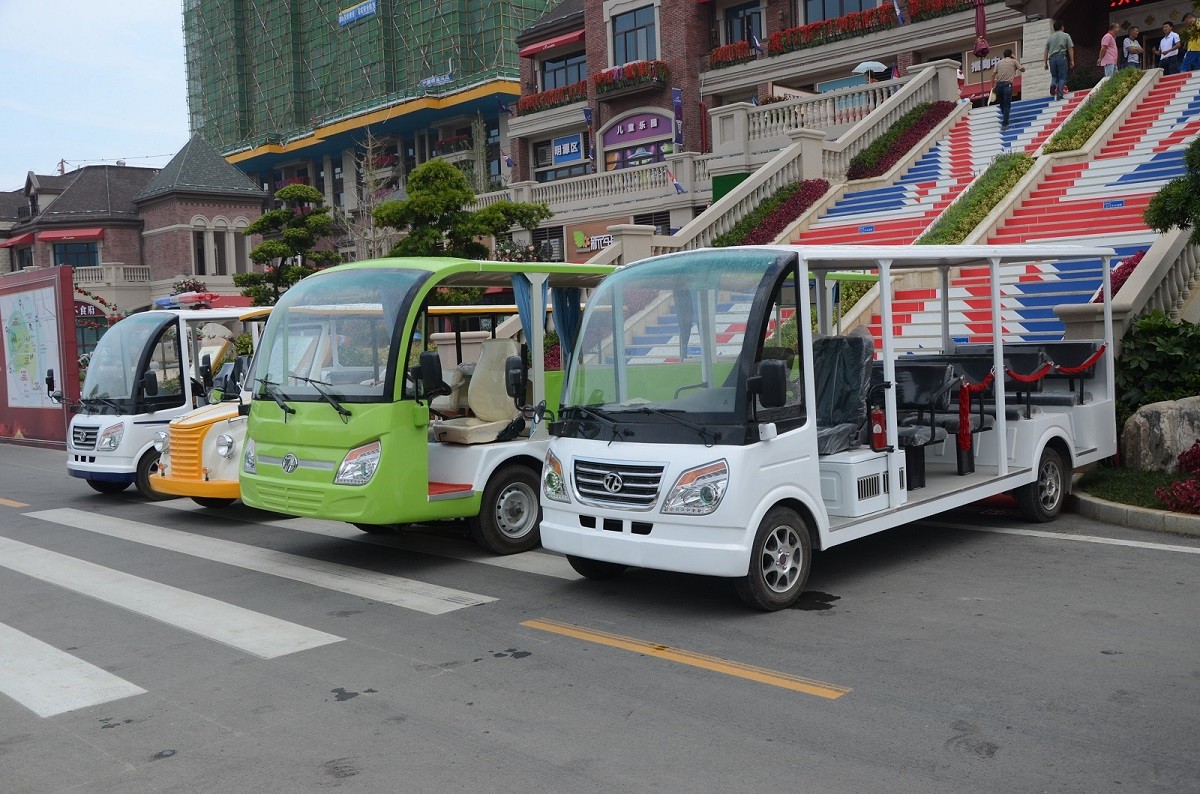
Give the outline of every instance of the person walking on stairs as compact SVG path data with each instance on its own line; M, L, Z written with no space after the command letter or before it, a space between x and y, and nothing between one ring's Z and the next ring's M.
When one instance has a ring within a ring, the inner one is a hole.
M1064 23L1060 20L1055 20L1053 24L1053 32L1047 39L1044 52L1044 66L1050 71L1051 79L1051 94L1054 98L1059 100L1063 99L1066 92L1066 83L1069 69L1074 67L1074 46L1072 38L1064 31Z
M995 68L995 91L1001 114L1001 131L1007 130L1009 122L1013 91L1013 81L1018 72L1023 72L1024 68L1015 57L1012 49L1008 48L1003 51L1003 56Z

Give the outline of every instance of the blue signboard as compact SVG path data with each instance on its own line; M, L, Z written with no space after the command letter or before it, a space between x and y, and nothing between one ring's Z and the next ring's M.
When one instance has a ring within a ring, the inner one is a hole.
M552 139L552 149L553 165L583 160L583 142L581 133L575 134Z
M375 15L377 8L377 0L365 0L365 1L339 12L338 17L338 23L339 27L344 27L364 18Z
M420 88L431 88L446 85L452 83L454 78L452 72L448 72L444 74L431 76L420 80L418 84Z
M875 225L863 225L859 227L858 231L860 234L864 234L871 233L875 231Z
M1117 199L1113 200L1106 200L1103 204L1103 209L1115 209L1122 208L1126 205L1124 199Z

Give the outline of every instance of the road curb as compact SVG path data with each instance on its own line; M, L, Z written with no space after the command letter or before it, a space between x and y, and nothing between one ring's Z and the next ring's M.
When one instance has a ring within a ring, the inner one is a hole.
M1072 493L1070 508L1080 515L1113 524L1144 530L1164 532L1200 538L1200 516L1144 508L1111 502L1079 491Z

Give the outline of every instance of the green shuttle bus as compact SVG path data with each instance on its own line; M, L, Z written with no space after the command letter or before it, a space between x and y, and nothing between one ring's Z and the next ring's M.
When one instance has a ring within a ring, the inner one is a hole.
M541 419L545 410L554 413L561 395L562 371L545 371L542 352L546 318L552 316L566 366L579 326L583 294L615 269L609 266L530 262L491 262L444 258L389 258L338 266L306 278L285 292L268 320L250 379L248 438L241 457L240 494L245 504L279 513L349 522L368 532L390 531L395 526L446 519L467 519L475 539L496 553L513 553L538 546L540 471L549 439ZM506 309L497 306L447 307L447 288L472 288L494 293L511 287L518 317L502 322Z

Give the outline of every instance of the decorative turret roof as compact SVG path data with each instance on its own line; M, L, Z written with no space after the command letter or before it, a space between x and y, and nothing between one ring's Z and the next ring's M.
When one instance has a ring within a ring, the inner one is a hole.
M266 193L251 181L248 176L226 161L214 147L198 135L194 135L164 168L159 171L133 200L140 203L170 193L198 193L227 196L241 196L258 199L265 198Z

